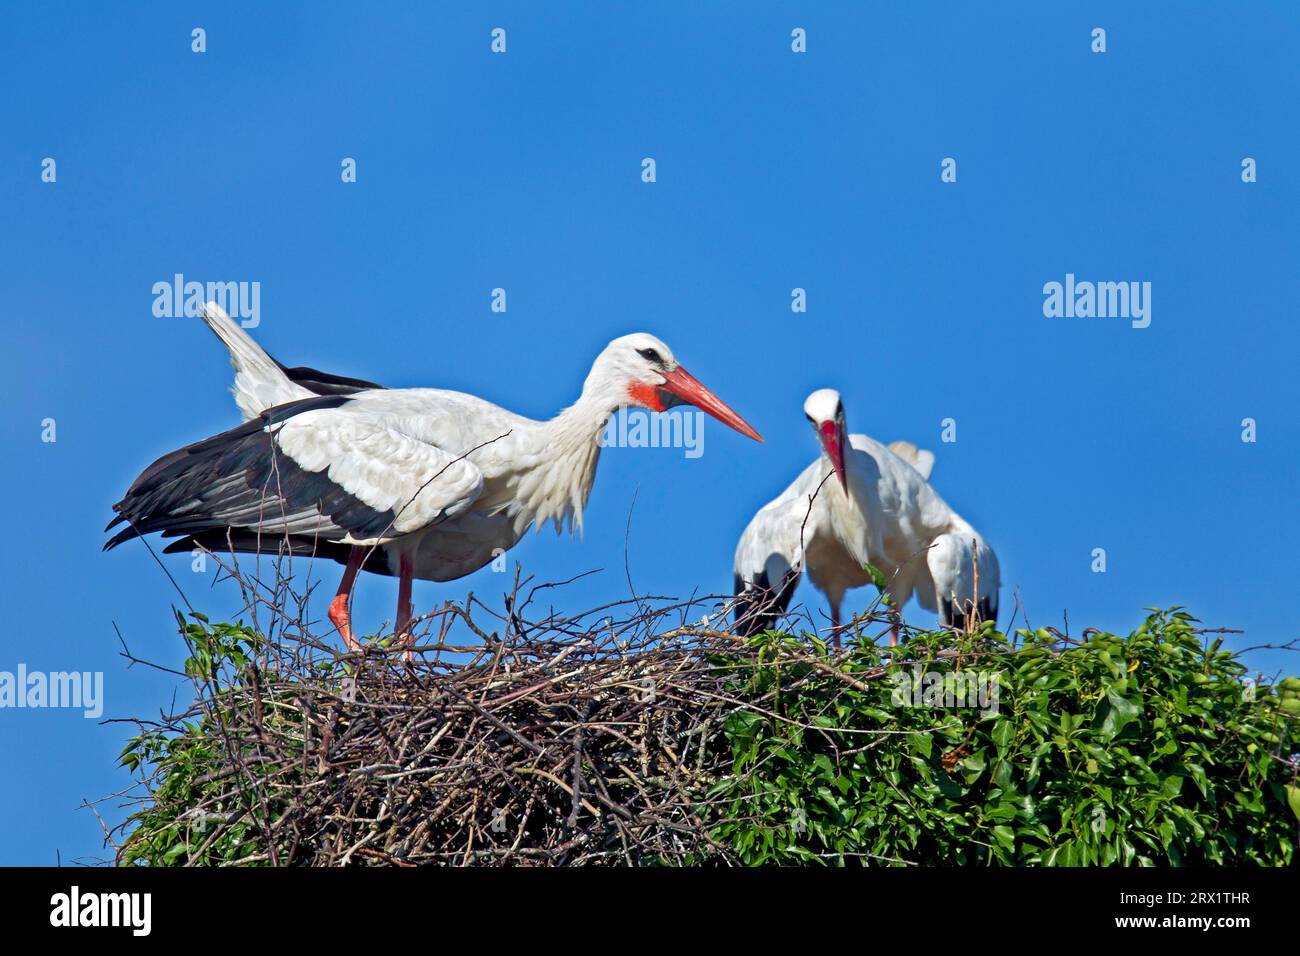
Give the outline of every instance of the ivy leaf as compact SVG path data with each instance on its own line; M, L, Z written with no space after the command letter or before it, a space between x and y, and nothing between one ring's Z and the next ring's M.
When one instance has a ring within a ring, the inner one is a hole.
M1015 735L1015 728L1010 720L1006 719L999 719L992 733L992 739L996 747L1000 754L1006 751Z
M1103 706L1104 714L1101 726L1101 734L1104 739L1110 740L1121 734L1125 727L1140 716L1142 710L1141 705L1124 696L1113 685L1107 688L1105 700Z
M914 753L926 758L930 757L932 752L933 744L932 738L930 734L915 733L907 735L906 740L908 748Z

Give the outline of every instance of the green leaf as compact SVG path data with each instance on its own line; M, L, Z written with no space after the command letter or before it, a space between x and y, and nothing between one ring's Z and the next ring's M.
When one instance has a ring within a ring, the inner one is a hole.
M1121 734L1125 727L1142 714L1141 703L1124 696L1113 685L1108 687L1103 705L1104 714L1101 727L1101 733L1104 739L1109 740Z
M999 719L992 732L991 737L999 753L1003 753L1008 749L1015 735L1015 727L1010 719Z
M930 734L918 733L914 733L906 735L906 742L909 749L914 753L928 759L932 755L933 743L932 738Z

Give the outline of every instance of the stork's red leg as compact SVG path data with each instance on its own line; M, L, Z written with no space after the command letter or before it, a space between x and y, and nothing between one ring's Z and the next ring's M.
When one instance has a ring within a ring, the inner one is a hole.
M895 588L891 587L888 592L890 603L889 616L891 622L889 632L888 646L895 648L898 644L901 622L901 609L907 598L907 593L899 594Z
M358 651L362 648L353 635L350 623L350 603L351 593L356 577L364 558L365 549L355 546L350 551L345 571L337 592L329 607L328 616L338 631L349 651Z
M832 632L833 645L837 648L841 648L841 637L840 633L841 619L839 606L836 605L831 608Z
M413 565L410 557L404 553L399 557L399 587L394 646L402 646L404 659L410 661L413 657L412 646L415 638L409 632L412 615L411 593L412 589Z

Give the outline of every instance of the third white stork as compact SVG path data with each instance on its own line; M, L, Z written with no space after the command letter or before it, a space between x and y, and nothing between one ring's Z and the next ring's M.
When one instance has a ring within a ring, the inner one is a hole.
M922 607L939 612L946 626L962 626L969 617L996 619L999 572L995 554L974 530L927 483L935 457L904 441L885 446L863 434L848 435L842 402L837 391L822 388L809 396L803 408L823 451L778 497L758 511L743 533L736 549L734 567L737 629L748 635L771 627L787 607L803 571L828 600L836 644L844 593L872 580L866 566L869 562L884 574L891 599L899 610L914 592Z
M577 401L548 422L525 418L469 394L430 388L385 389L367 382L281 366L211 303L203 317L229 348L236 373L234 396L248 420L242 425L164 456L144 470L114 509L118 514L108 527L128 523L104 548L156 531L183 538L165 551L188 551L193 548L328 557L347 566L329 615L350 649L359 649L350 627L349 596L359 569L400 578L395 633L405 640L411 618L411 580L449 581L473 572L516 544L531 526L580 527L601 450L597 438L616 409L634 404L657 412L682 403L692 404L750 438L762 440L754 429L681 366L667 345L648 333L627 334L610 342L595 360Z

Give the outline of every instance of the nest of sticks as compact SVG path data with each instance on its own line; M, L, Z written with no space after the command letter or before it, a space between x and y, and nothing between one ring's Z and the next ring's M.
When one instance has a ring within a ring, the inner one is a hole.
M265 583L232 563L225 569L243 590L257 643L242 662L217 661L211 669L189 669L196 690L192 704L154 722L139 722L143 731L169 740L203 728L211 765L192 769L183 787L166 787L160 767L145 767L133 797L143 811L107 832L121 862L130 862L132 846L153 836L160 818L183 830L184 849L173 862L211 862L204 852L239 828L248 845L232 862L271 865L631 865L729 862L727 850L709 838L705 805L710 788L733 767L722 724L738 709L763 706L736 693L736 676L755 649L727 630L727 599L634 598L572 615L539 608L550 587L517 578L499 608L470 597L417 619L414 660L374 642L363 655L347 655L306 616L307 595L294 593L293 578L276 573ZM834 671L810 648L806 660L823 671Z

